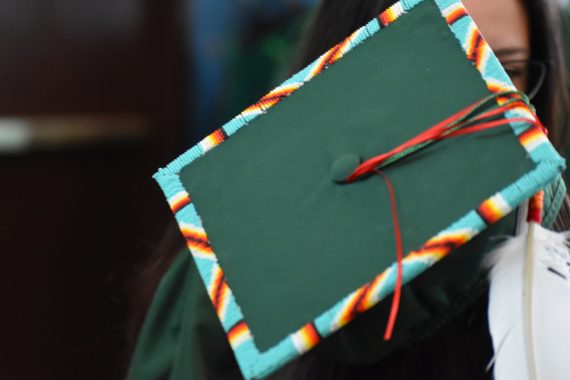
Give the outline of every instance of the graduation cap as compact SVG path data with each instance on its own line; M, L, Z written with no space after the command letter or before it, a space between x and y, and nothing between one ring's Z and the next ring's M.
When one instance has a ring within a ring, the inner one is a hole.
M245 379L264 377L311 348L378 304L395 305L384 299L449 254L511 212L558 176L565 164L552 147L524 96L517 93L505 72L461 3L454 0L402 0L375 18L154 175L172 208Z

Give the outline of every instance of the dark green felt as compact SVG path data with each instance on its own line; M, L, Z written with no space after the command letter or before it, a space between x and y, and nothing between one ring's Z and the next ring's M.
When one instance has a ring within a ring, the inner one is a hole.
M392 339L386 343L383 339L392 301L380 303L331 336L317 347L317 355L324 356L331 360L358 366L374 363L404 344L413 344L422 339L433 335L436 331L478 299L487 288L486 271L477 269L483 268L482 261L486 254L504 239L501 237L514 235L516 223L516 211L507 216L469 242L455 250L447 257L436 264L403 287L399 311Z
M260 350L269 348L381 272L395 260L394 240L388 194L382 178L374 177L349 185L338 185L331 180L331 167L338 158L347 153L356 153L365 159L389 150L448 116L489 94L478 72L465 56L434 3L425 1L384 30L368 40L291 96L182 171L181 177L202 219L212 245ZM473 209L489 196L502 189L534 167L508 127L441 142L386 169L395 189L405 251L414 249Z

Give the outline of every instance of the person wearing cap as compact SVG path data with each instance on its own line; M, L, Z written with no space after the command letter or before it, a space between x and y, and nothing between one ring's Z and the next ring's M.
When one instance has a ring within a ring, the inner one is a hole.
M488 236L512 233L516 219L512 214L461 248L461 254L454 253L403 289L398 324L409 328L402 332L396 330L392 342L381 341L390 302L382 302L321 343L314 349L272 376L276 378L312 379L355 378L391 378L478 379L491 378L492 374L485 369L493 355L486 319L487 283L480 268L481 254L493 248ZM237 378L241 376L230 345L190 255L183 251L172 260L158 287L142 328L131 366L129 379L186 379ZM466 6L517 88L531 96L538 114L554 142L560 142L563 132L552 127L559 112L553 99L562 99L561 60L557 34L550 23L552 3L546 2L525 2L513 0L488 2L464 1ZM386 2L360 1L349 2L323 1L316 12L296 68L305 67L322 53L392 4ZM543 225L564 231L568 226L568 208L564 183L557 177L545 187ZM396 193L405 197L401 187L396 186ZM419 7L409 10L407 14L419 13ZM200 184L192 182L189 188L198 189Z

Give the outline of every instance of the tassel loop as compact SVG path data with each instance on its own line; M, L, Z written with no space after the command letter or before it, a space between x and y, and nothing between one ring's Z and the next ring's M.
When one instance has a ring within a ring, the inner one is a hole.
M518 122L524 122L544 128L536 116L526 94L516 91L506 91L490 95L454 114L386 153L375 156L363 162L345 179L344 183L351 183L373 172L377 169L381 169L440 140L457 136L474 133ZM532 117L500 118L505 112L522 106L531 113ZM505 99L499 104L499 99Z

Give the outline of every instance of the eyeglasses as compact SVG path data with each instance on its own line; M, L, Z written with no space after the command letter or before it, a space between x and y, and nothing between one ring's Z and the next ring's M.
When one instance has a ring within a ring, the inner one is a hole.
M523 59L521 60L510 60L501 62L505 70L513 82L523 80L526 87L526 93L530 100L534 98L540 90L546 78L548 64L542 61L530 59Z

